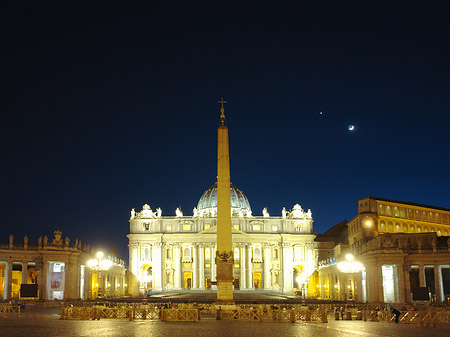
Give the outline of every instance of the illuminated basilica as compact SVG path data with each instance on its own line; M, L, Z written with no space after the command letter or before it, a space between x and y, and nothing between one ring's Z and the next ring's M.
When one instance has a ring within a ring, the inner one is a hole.
M217 183L205 191L192 215L186 216L178 208L173 216L163 216L160 207L153 211L149 205L145 204L140 212L131 209L129 243L129 269L131 276L129 282L129 290L133 296L153 290L159 291L180 290L202 290L215 289L216 279L215 253L216 249ZM290 210L283 209L280 216L271 216L265 207L261 216L254 216L247 198L241 190L231 184L230 190L232 221L232 235L234 259L234 290L255 290L259 289L274 290L287 293L295 290L306 295L309 276L315 271L316 259L314 247L313 220L311 210L305 211L297 204Z

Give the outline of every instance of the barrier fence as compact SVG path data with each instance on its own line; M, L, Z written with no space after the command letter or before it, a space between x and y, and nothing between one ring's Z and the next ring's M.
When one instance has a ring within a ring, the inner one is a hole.
M400 311L400 314L398 322L401 323L413 323L421 325L433 325L437 323L450 323L450 311ZM395 314L390 311L384 310L380 311L376 310L362 310L363 321L372 321L376 322L380 321L391 322L395 322Z
M270 322L292 322L301 321L308 322L315 321L328 322L326 310L272 310L250 309L235 309L231 310L218 310L218 319L227 320Z
M11 315L16 315L17 317L21 317L21 311L20 306L6 305L0 305L0 317L5 318L6 318Z

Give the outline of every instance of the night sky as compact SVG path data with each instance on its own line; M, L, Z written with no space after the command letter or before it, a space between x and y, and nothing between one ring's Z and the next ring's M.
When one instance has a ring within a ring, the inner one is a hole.
M283 206L290 210L296 202L313 212L315 230L321 233L345 218L352 219L357 213L357 199L368 195L450 208L450 6L448 1L391 1L345 2L300 1L297 5L248 6L216 1L187 1L182 5L169 1L150 1L128 7L128 2L101 1L79 2L73 7L60 3L55 7L47 7L39 1L7 7L3 4L4 25L2 43L1 187L0 242L7 242L11 233L20 244L25 233L33 244L39 235L52 237L56 228L74 240L78 238L94 247L108 250L114 247L121 258L128 259L127 238L131 208L141 209L146 202L154 209L161 207L164 215L174 215L178 206L189 216L204 191L216 182L217 132L220 110L217 101L222 97L230 102L225 106L230 138L231 182L244 191L256 216L267 206L271 215L280 215Z

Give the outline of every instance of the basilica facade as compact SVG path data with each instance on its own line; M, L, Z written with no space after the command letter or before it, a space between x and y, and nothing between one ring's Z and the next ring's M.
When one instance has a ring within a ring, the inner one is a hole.
M132 295L151 291L188 290L202 290L215 289L216 279L216 268L215 257L217 245L217 183L205 191L193 211L193 215L185 216L179 208L173 216L164 216L160 207L154 211L146 203L140 211L131 210L129 242L129 269L130 273L129 290ZM296 290L306 295L309 278L316 268L316 259L314 246L313 221L311 210L305 212L298 203L290 210L283 209L280 216L271 216L265 207L261 216L254 216L248 200L243 192L231 184L230 189L232 224L232 235L234 262L233 272L235 290L256 290L260 289L273 290L290 293Z

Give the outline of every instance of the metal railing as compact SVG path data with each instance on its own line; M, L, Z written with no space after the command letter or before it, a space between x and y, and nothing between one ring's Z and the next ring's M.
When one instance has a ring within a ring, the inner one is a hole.
M218 310L218 318L224 320L250 321L269 322L292 322L301 321L308 322L315 321L328 322L326 310L272 310L250 309L234 309L230 310Z
M20 306L15 306L11 305L7 304L9 305L0 305L0 317L5 318L11 315L15 315L14 314L18 317L21 317L21 311Z
M433 325L437 323L450 323L450 311L400 311L400 314L398 322L401 323L413 323L421 325ZM389 311L384 310L380 311L374 310L362 310L363 321L376 321L395 322L395 314Z
M164 321L195 321L195 322L199 320L199 310L197 309L162 309L161 312L161 320Z

